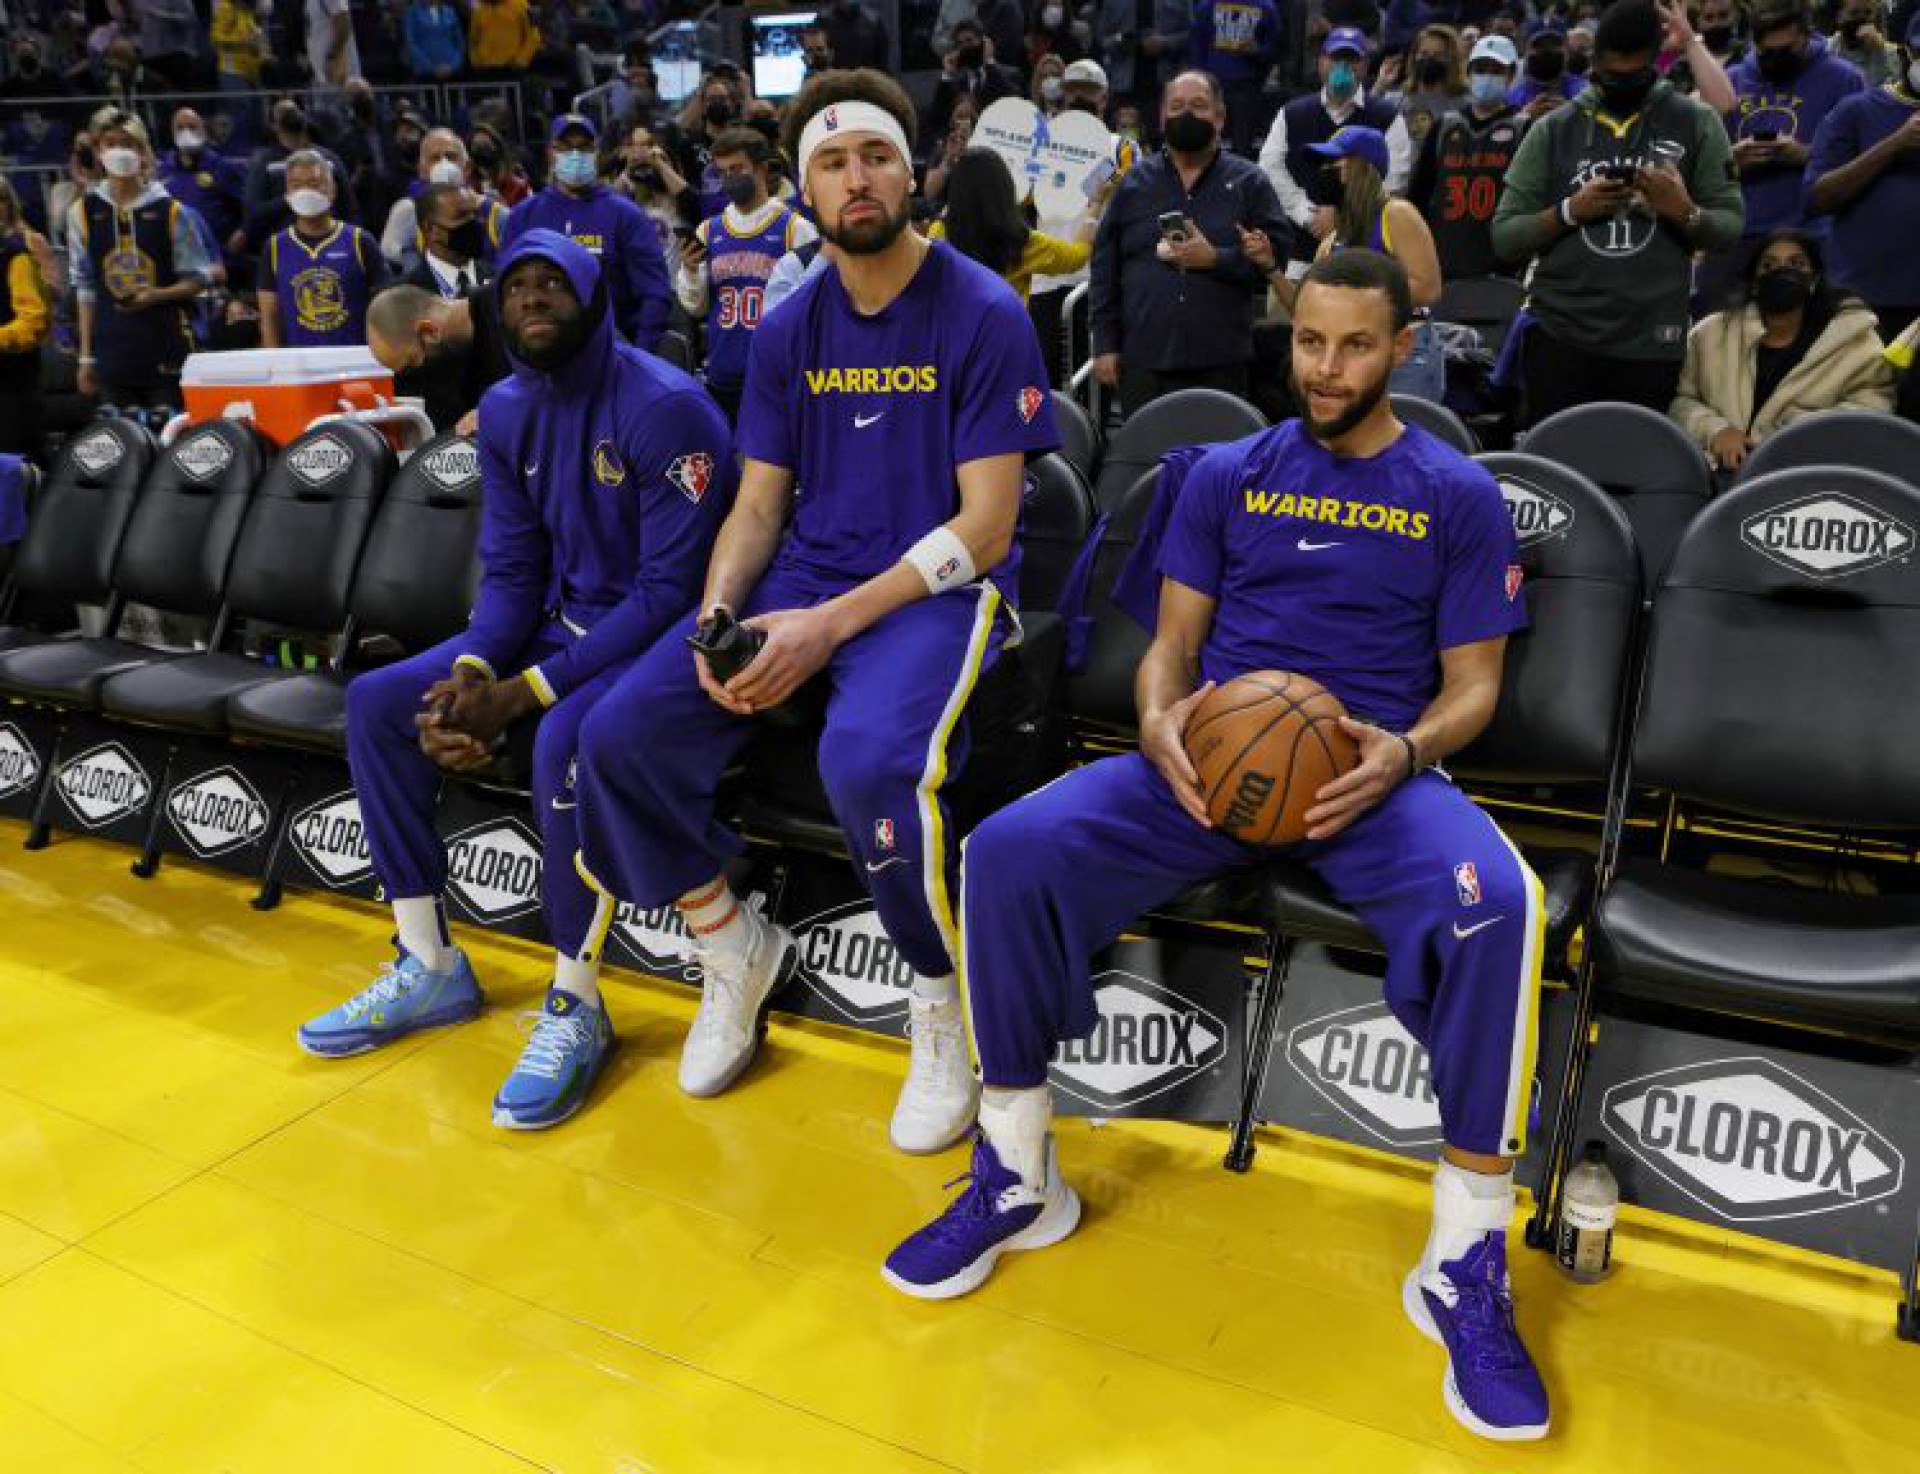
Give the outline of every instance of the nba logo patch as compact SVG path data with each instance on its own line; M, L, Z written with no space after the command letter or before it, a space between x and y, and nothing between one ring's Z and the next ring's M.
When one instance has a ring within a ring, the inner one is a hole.
M714 464L711 456L703 451L679 456L668 466L667 478L689 501L698 504L711 484Z
M1511 564L1506 567L1505 578L1505 591L1507 600L1511 603L1515 601L1522 586L1524 574L1522 566L1518 564Z
M1476 867L1472 861L1457 864L1453 871L1459 903L1464 907L1470 907L1479 904L1481 900L1481 889Z
M839 126L837 108L828 108L825 114L825 127L827 131L836 131Z
M876 849L883 852L892 852L895 847L895 829L892 819L883 818L875 821L874 828L874 840Z
M1017 404L1018 412L1023 423L1031 423L1039 411L1043 402L1043 393L1037 386L1029 386L1020 391Z

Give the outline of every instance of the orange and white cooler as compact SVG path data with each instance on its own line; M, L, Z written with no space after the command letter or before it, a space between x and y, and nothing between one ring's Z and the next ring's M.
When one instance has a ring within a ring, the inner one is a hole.
M379 411L415 401L396 401L392 374L363 345L329 347L294 347L199 353L187 357L181 380L188 421L196 424L220 418L246 418L279 447L290 443L321 417L345 413ZM378 426L404 451L405 420Z

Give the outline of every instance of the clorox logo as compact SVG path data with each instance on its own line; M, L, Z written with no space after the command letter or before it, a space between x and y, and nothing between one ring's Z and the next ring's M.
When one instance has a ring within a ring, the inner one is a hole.
M167 799L167 812L172 825L195 854L207 859L258 840L268 826L268 805L236 769L223 766L174 789Z
M1841 1103L1775 1061L1761 1056L1707 1061L1660 1072L1611 1087L1602 1101L1602 1120L1608 1132L1656 1174L1724 1220L1739 1223L1794 1218L1858 1207L1898 1193L1904 1177L1904 1158L1892 1144Z
M224 472L232 463L234 456L233 448L216 432L208 431L189 438L173 451L173 461L194 482L204 483Z
M798 924L794 930L797 947L797 973L803 983L837 1013L855 1023L870 1024L906 1015L915 973L886 934L870 901L861 900L834 907Z
M55 782L69 809L88 827L98 828L144 808L152 788L144 769L118 743L107 743L79 755L61 766Z
M462 439L443 446L425 455L422 462L422 469L429 478L448 491L458 491L470 485L479 475L477 447L472 440Z
M1784 567L1822 581L1850 576L1910 556L1914 546L1914 531L1903 522L1845 494L1825 492L1757 514L1742 525L1742 537L1749 546Z
M18 727L0 722L0 799L34 788L40 778L41 768L37 752Z
M97 476L117 465L124 456L124 448L120 441L108 431L102 430L86 436L72 449L75 462L90 475Z
M1432 1086L1429 1056L1381 1001L1329 1014L1296 1027L1286 1039L1287 1063L1342 1114L1380 1141L1397 1148L1436 1144L1443 1140L1440 1110Z
M1116 1111L1130 1108L1172 1089L1216 1065L1226 1055L1227 1027L1212 1013L1173 990L1130 973L1113 969L1094 978L1099 1021L1089 1038L1064 1042L1055 1053L1050 1074L1054 1086L1098 1109Z
M1542 488L1517 477L1506 477L1499 480L1499 487L1509 513L1519 545L1523 549L1566 534L1575 522L1574 510L1567 502Z
M318 438L294 449L287 456L287 467L310 486L318 487L329 483L345 472L352 463L352 453L341 441L330 435L323 434Z
M541 853L537 839L527 827L514 818L503 818L480 824L447 839L449 889L480 922L496 922L521 915L538 908Z
M328 885L336 887L351 885L371 873L373 867L361 811L355 794L349 790L318 801L296 815L289 828L289 837L298 853Z

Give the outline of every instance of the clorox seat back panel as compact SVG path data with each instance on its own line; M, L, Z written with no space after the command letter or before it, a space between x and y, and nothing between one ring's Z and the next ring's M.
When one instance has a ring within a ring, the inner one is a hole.
M108 597L115 556L157 446L138 423L103 417L70 439L35 500L27 530L17 552L11 575L19 592L53 601L101 603Z

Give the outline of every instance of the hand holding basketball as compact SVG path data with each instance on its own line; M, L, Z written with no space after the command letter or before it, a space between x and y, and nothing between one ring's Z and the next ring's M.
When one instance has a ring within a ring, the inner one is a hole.
M1309 677L1284 671L1261 671L1244 674L1218 688L1198 707L1184 733L1184 745L1211 827L1246 844L1284 847L1309 836L1308 810L1356 761L1355 742L1345 729L1351 724L1339 699Z
M1159 772L1184 810L1200 825L1211 827L1198 779L1185 744L1185 733L1193 712L1214 689L1213 682L1207 682L1185 698L1143 720L1140 741L1141 752Z
M1308 839L1321 840L1338 834L1384 798L1411 775L1411 758L1407 744L1392 732L1342 716L1339 724L1358 750L1358 762L1344 774L1323 785L1314 796L1316 805L1304 815Z

